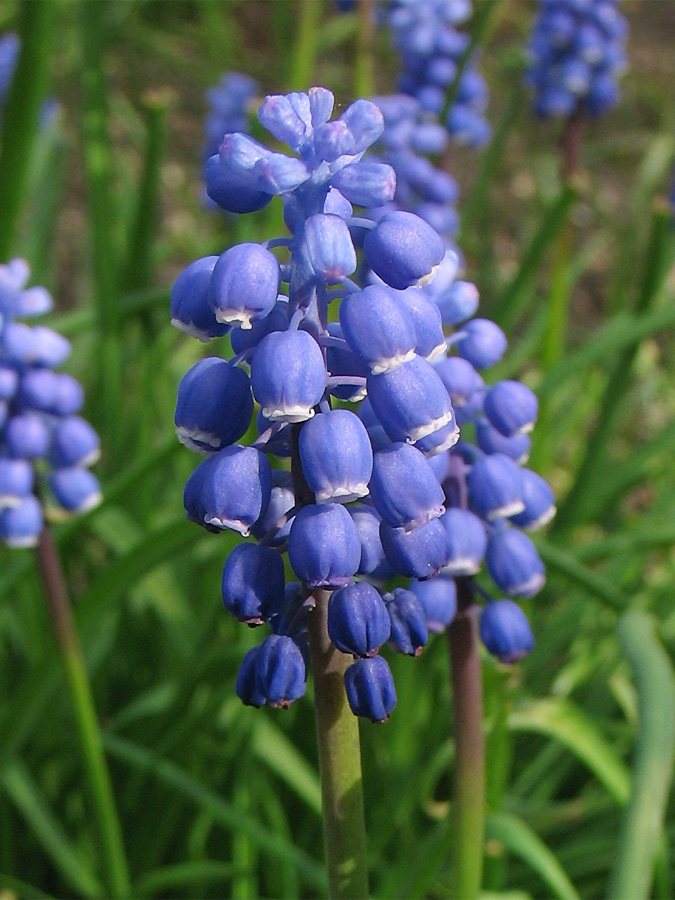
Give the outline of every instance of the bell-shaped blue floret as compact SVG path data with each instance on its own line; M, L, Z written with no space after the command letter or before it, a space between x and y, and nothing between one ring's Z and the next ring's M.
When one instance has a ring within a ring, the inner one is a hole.
M324 213L337 215L344 219L348 218L353 215L353 209L352 205L342 193L334 187L331 187L328 192L324 201L323 211Z
M186 485L184 500L188 517L203 524L236 531L247 537L251 527L265 511L270 498L271 486L271 475L269 463L264 455L254 448L235 445L222 450L203 461Z
M414 325L416 337L415 352L420 356L432 362L445 355L446 345L440 312L436 304L427 297L420 288L410 287L396 295L398 300L407 310L410 315Z
M251 706L259 708L265 704L266 696L257 688L256 667L258 657L260 653L260 646L255 646L248 651L245 655L240 666L235 684L235 692L245 705Z
M61 468L73 466L88 466L94 464L100 456L100 441L96 432L87 421L78 416L68 416L59 422L52 434L48 455L48 459L53 468Z
M461 357L452 356L442 359L436 364L435 368L451 398L452 403L456 411L467 403L470 397L483 388L484 384L483 380L471 363Z
M475 318L465 323L461 329L461 335L456 342L457 352L477 369L482 370L496 364L502 358L507 346L507 340L501 328L489 319Z
M513 459L520 465L524 464L528 459L531 447L531 440L528 434L524 433L517 434L511 437L506 437L498 432L484 417L478 417L475 423L477 444L482 451L487 454L501 453Z
M23 372L16 398L17 406L24 410L29 409L44 412L51 412L53 408L57 391L58 381L58 375L48 368L34 368Z
M27 412L11 416L5 427L5 443L12 456L30 459L45 456L48 450L50 438L49 430L43 418L39 413Z
M346 295L340 306L340 323L343 334L353 352L375 374L391 371L415 356L416 336L414 321L408 310L398 299L395 293L385 286L369 285L364 290Z
M397 700L393 677L388 664L382 656L378 655L358 660L347 669L344 675L345 689L352 714L367 718L374 722L386 722L396 705Z
M271 609L283 599L285 582L283 560L277 551L264 546L244 543L235 546L229 554L224 565L222 576L222 596L225 607L236 619L250 625L260 625L267 619Z
M311 589L323 587L337 588L349 583L359 567L361 547L358 531L348 511L340 504L330 503L321 505L309 505L302 508L295 517L290 533L288 544L289 561L296 575Z
M512 517L511 521L519 527L528 530L534 530L547 524L554 516L556 511L554 494L548 483L536 473L528 469L521 469L523 496L525 507L523 511L517 515Z
M402 528L393 528L382 521L380 528L380 536L385 554L392 567L400 574L419 579L429 578L436 574L447 564L449 557L449 550L446 532L439 519L434 519L414 530L406 533Z
M354 272L357 264L356 253L347 225L341 217L331 214L319 213L307 219L304 232L304 242L307 255L313 272L325 282L329 283L338 282Z
M479 628L482 641L490 653L504 663L512 663L524 657L532 651L535 642L533 634L526 616L517 603L508 599L489 602L483 610L481 615Z
M316 415L302 426L298 445L303 474L318 503L334 502L347 503L367 495L373 464L373 453L366 428L358 417L348 410L337 409Z
M403 211L394 211L383 216L375 227L367 233L363 245L367 263L380 278L392 287L402 290L431 275L435 267L439 265L444 255L445 250L442 238L423 220L414 214Z
M391 441L403 441L416 444L446 426L450 429L445 444L438 448L437 452L452 446L459 438L450 397L434 367L421 357L416 357L393 370L379 375L369 375L367 383L368 395L372 408Z
M326 350L326 364L331 377L338 377L342 376L351 377L361 377L365 379L369 371L369 367L357 357L345 342L344 347L328 346ZM330 393L338 399L357 402L363 399L366 393L365 384L361 387L357 385L338 385L331 386ZM343 337L341 326L336 322L330 322L327 329L330 336L339 338Z
M56 383L54 395L52 403L52 411L55 415L62 416L74 415L81 410L84 403L84 390L78 380L72 376L66 373L61 373L56 375Z
M171 290L171 325L205 342L228 333L229 325L218 322L213 309L208 301L209 284L214 267L218 260L218 256L208 256L196 260L184 269L175 280Z
M83 513L97 506L101 501L102 497L100 485L97 479L88 469L77 466L53 470L49 476L49 485L60 506L69 513Z
M319 158L332 163L342 156L355 156L363 152L377 140L384 128L384 121L381 111L370 101L360 98L349 106L338 119L321 125L315 129L314 146L315 152Z
M371 499L383 520L392 527L411 531L442 515L445 510L444 504L445 496L441 485L423 454L413 446L399 441L375 453L370 488Z
M428 630L425 611L419 599L412 591L397 587L391 594L387 594L384 598L391 625L391 631L389 641L399 652L407 655L418 656L428 641Z
M262 515L250 529L252 535L259 540L265 539L266 545L276 548L281 548L286 544L293 518L287 515L293 508L295 504L294 493L289 485L274 485L271 490L270 499L266 509ZM281 470L272 470L273 481L275 475Z
M35 365L54 368L62 364L69 357L71 350L70 342L58 332L44 326L33 327L33 344L31 357L28 361Z
M33 487L34 477L32 465L26 459L15 459L0 457L0 509L7 507L15 507L21 504L22 499L31 493Z
M309 89L308 93L312 126L315 130L329 120L333 112L334 100L334 95L329 89L319 86L314 86Z
M322 398L325 389L327 376L323 355L319 346L309 333L299 330L287 332L275 332L268 335L260 342L253 355L251 363L251 381L255 398L261 406L263 414L269 421L301 422L314 416L314 408Z
M179 441L196 452L212 453L232 444L241 438L248 428L253 414L253 400L248 376L244 370L218 357L208 357L197 362L183 377L179 385L174 420Z
M305 599L302 584L294 581L286 584L282 598L274 606L270 607L268 623L273 633L286 635L290 637L297 638L306 633L306 618L305 614L308 608Z
M454 576L472 575L478 572L486 551L487 537L485 526L479 517L465 509L453 507L447 510L441 519L447 534L450 550L450 558L442 572Z
M530 538L518 529L506 527L495 532L489 537L486 555L486 565L489 573L496 585L507 593L523 597L531 597L539 591L545 582L545 568Z
M294 190L310 178L311 172L302 160L287 156L282 153L275 153L246 135L239 133L225 134L219 150L219 160L222 167L229 167L231 175L235 176L251 190L275 195Z
M482 517L490 521L509 517L521 513L524 507L522 481L520 468L511 458L499 453L480 457L474 463L467 477L467 482L471 507Z
M438 294L434 298L441 314L443 324L455 326L474 316L479 304L479 294L475 284L467 281L459 280L452 283L444 290Z
M16 393L19 383L19 376L17 370L9 366L0 364L0 399L5 400L10 400Z
M305 93L294 92L286 95L270 95L266 96L258 111L258 120L272 135L295 151L302 152L311 140L313 130L312 126L309 96Z
M288 327L289 322L288 313L288 299L280 295L274 307L266 316L253 320L250 329L234 328L229 335L233 352L239 354L250 349L254 349L267 334L274 332L285 331Z
M538 409L538 402L535 394L527 387L518 381L506 380L495 383L486 393L484 400L484 412L487 418L496 430L506 437L528 432L532 430L536 421Z
M379 529L381 518L377 512L371 507L366 505L355 505L348 509L357 528L361 544L361 557L357 575L367 575L374 579L382 580L392 577L395 573L386 559L379 535Z
M24 496L18 506L6 507L0 511L0 540L4 541L8 546L13 548L32 547L36 545L44 524L42 508L37 498L31 494Z
M307 673L304 657L297 643L289 636L273 634L265 638L261 645L255 664L256 674L256 686L259 693L264 696L266 705L275 708L288 708L294 700L298 699L305 694Z
M375 450L388 446L391 442L384 429L380 421L376 415L371 405L367 396L358 406L358 413L359 417L366 427L372 445Z
M453 578L440 574L425 581L413 580L409 585L409 590L414 593L422 605L425 613L427 627L430 633L442 633L454 618L457 610L457 594L455 582Z
M233 213L244 213L253 212L266 206L272 199L273 194L256 188L254 179L247 172L230 166L227 159L223 159L218 153L209 158L205 166L204 173L207 194L211 200L224 210Z
M391 629L389 615L385 604L377 589L366 581L348 585L334 592L329 599L327 621L328 633L332 642L341 652L358 657L373 656L389 637Z
M380 206L393 200L396 188L396 176L393 167L384 163L364 162L357 162L348 165L341 169L331 180L331 185L339 190L351 203L369 208Z
M208 297L218 322L240 326L245 329L251 328L251 321L266 316L273 308L277 299L281 276L279 263L275 255L259 243L242 243L231 247L220 256L214 268L209 285Z

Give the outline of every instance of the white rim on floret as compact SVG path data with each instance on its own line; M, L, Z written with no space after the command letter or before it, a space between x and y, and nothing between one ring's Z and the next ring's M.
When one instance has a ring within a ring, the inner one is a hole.
M205 523L221 528L235 531L244 537L248 537L250 533L249 526L244 523L240 520L234 520L216 516L214 516L209 518L205 517Z
M445 357L447 350L446 342L443 341L437 345L425 358L429 363L433 363L442 358Z
M454 414L452 410L450 410L441 416L424 425L420 425L411 432L406 439L406 443L415 443L439 430L452 421ZM459 436L459 429L457 433Z
M190 429L184 426L177 426L176 432L179 442L192 450L203 453L210 453L209 448L213 448L213 452L217 450L221 447L221 442L220 438L213 434L200 431L199 429Z
M538 592L544 584L546 579L544 574L538 573L534 575L527 581L517 585L511 586L508 591L510 593L521 596L526 597L532 596Z
M293 424L308 420L315 415L314 409L305 405L298 404L293 406L273 407L263 407L262 412L263 417L271 422L285 422Z
M88 467L96 463L100 458L100 447L97 447L76 463L76 464L84 467Z
M435 265L437 266L432 267L431 271L418 280L418 284L421 288L431 283L435 277L439 268L439 265Z
M403 364L412 360L416 355L416 351L413 349L403 354L398 354L392 357L379 360L375 363L370 364L370 368L373 375L377 375L392 371Z
M187 324L176 318L171 318L171 325L204 343L208 343L212 339L212 335L204 331L199 330L192 324Z
M2 494L0 497L0 510L4 508L15 508L19 506L22 502L22 498L17 495L9 494Z
M470 557L459 557L453 560L441 569L442 574L453 576L467 576L477 574L480 570L480 564Z
M369 492L369 485L366 483L361 483L356 485L339 487L319 492L315 494L316 504L335 502L342 503L348 503L367 496Z
M38 542L38 535L29 535L27 536L7 537L3 539L7 546L11 548L28 548L36 546Z
M460 430L458 426L455 426L455 429L449 433L445 440L428 450L422 451L427 458L429 458L439 454L449 449L457 443L460 437Z
M521 500L516 500L511 503L491 510L486 515L486 517L490 522L501 518L506 518L521 513L525 508L525 503Z
M555 505L551 505L544 513L531 523L525 526L524 525L524 530L533 531L548 524L552 520L555 515L557 510Z
M252 317L256 314L240 310L228 309L215 309L215 318L220 324L237 325L244 330L250 330L252 327Z
M96 491L83 500L81 504L71 511L74 514L81 514L94 508L100 504L102 500L102 494L100 491Z

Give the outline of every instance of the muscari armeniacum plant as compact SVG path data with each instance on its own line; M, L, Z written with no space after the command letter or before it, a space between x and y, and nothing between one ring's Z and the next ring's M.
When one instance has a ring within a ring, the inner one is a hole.
M425 220L405 210L388 211L376 220L353 214L353 206L381 207L394 197L395 179L391 166L361 159L383 132L383 115L374 103L359 99L332 121L333 95L322 87L308 92L266 97L258 113L260 122L296 155L275 152L242 133L227 134L206 167L207 193L227 212L255 212L280 195L289 235L261 243L242 243L188 265L175 282L171 299L172 324L205 342L229 333L232 357L205 357L190 369L179 385L175 419L179 440L205 457L185 484L184 503L188 518L211 531L232 530L251 540L236 546L224 563L222 601L235 618L252 626L267 624L271 633L244 657L235 689L246 705L285 707L304 694L309 659L313 667L328 866L333 893L339 893L340 867L358 825L337 812L330 826L330 766L340 768L323 706L331 703L377 722L387 720L397 699L382 645L416 656L427 641L429 628L440 630L453 619L447 602L456 577L473 576L487 552L487 565L500 590L530 597L543 583L543 567L523 528L550 513L550 494L520 469L537 406L531 391L515 382L502 382L487 390L479 373L500 359L507 342L497 325L475 316L478 298L474 285L457 279L457 258ZM532 646L530 627L513 601L489 601L483 636L488 649L505 659L517 659ZM476 431L475 442L460 441L456 408ZM420 585L439 584L446 595L435 607ZM396 574L415 579L409 588L386 589L385 581ZM249 447L240 443L255 414L258 436ZM286 553L297 581L285 582L282 553ZM365 288L352 279L360 260L367 271ZM364 890L351 879L343 891ZM343 738L352 727L340 716Z
M70 344L62 335L44 326L31 326L20 319L42 315L51 309L52 299L43 287L26 287L30 269L23 259L15 259L0 267L0 538L10 547L35 546L44 527L43 504L47 504L52 519L83 512L98 504L101 498L99 483L88 467L98 460L100 447L96 431L79 415L84 401L84 392L79 382L70 374L55 371L70 355Z

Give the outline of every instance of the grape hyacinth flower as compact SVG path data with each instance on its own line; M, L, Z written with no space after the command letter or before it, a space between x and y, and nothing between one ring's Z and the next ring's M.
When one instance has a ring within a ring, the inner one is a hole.
M10 547L34 547L44 527L43 502L48 503L47 510L52 519L83 512L98 504L101 498L100 485L88 468L99 458L99 438L92 427L78 415L84 402L83 389L73 376L53 371L70 355L70 342L51 329L39 326L31 327L19 319L39 316L51 309L52 299L43 287L26 287L31 272L23 259L14 259L0 267L0 538Z
M527 76L527 82L534 92L534 110L539 117L583 115L598 116L617 103L618 97L617 79L627 66L624 46L627 34L627 22L617 9L617 0L540 0L539 11L528 47L530 66Z
M10 33L0 37L0 122L7 95L12 79L17 60L20 47L20 41L18 35Z
M249 133L248 114L253 100L259 93L259 84L252 78L242 73L232 71L224 74L218 84L208 89L206 95L208 106L208 113L205 124L205 137L204 156L205 160L217 152L225 134L236 132Z
M393 42L401 57L403 68L398 87L401 92L417 98L423 108L440 116L444 109L447 92L457 73L459 62L469 45L469 36L454 27L465 22L471 15L472 7L470 0L392 0L389 9L388 22L393 34ZM487 85L476 68L474 56L462 72L456 96L443 124L454 141L470 147L480 147L488 141L492 131L484 116L487 104Z

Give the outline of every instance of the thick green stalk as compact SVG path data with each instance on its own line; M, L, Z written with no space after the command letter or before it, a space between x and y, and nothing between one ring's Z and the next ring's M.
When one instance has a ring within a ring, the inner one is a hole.
M315 702L316 724L322 792L322 809L326 862L331 900L359 900L368 896L365 825L358 720L352 713L347 702L343 679L344 673L351 661L349 657L337 650L330 640L327 628L327 612L330 592L317 590L314 594L316 606L308 615L308 627Z
M40 108L46 94L49 72L50 49L53 39L51 25L55 4L50 0L23 0L19 8L21 49L4 110L0 146L0 193L2 213L0 217L0 262L6 261L12 251L16 235L16 228L27 188L32 148L37 132Z
M358 0L358 27L356 37L357 48L354 69L354 96L358 98L368 98L374 96L376 92L375 83L375 58L373 45L375 28L375 0Z
M322 809L325 855L331 900L361 900L368 896L365 823L358 720L349 708L344 685L344 672L352 660L336 649L329 637L327 623L329 591L313 591L315 606L307 616L311 666L314 688L316 728L322 796ZM304 478L298 448L298 441L302 424L292 425L292 449L291 466L296 504L305 506L316 501Z
M485 832L485 751L483 727L483 701L481 664L479 651L478 608L473 601L470 578L457 578L458 612L448 629L454 720L455 754L453 813L453 830L455 841L453 860L452 897L456 900L476 900L481 892Z
M97 822L107 871L110 896L116 898L128 898L132 895L122 835L93 699L60 561L50 530L46 525L37 544L37 558L58 648L61 655L66 675L66 680Z

